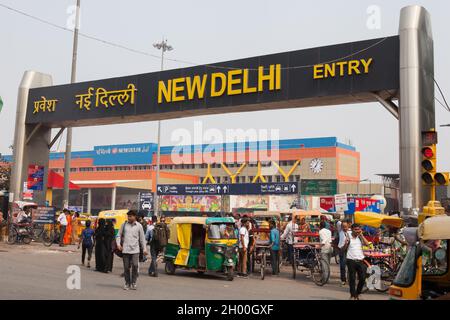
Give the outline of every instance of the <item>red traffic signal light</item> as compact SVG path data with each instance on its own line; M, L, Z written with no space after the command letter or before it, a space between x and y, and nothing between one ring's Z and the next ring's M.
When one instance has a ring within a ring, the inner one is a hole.
M430 147L426 147L422 148L422 153L424 157L428 158L432 158L435 154L434 155L434 150Z

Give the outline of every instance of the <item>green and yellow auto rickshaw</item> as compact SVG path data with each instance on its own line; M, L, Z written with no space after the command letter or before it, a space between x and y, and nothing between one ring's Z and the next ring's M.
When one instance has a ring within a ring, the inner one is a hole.
M427 218L420 224L418 228L406 228L403 232L409 245L409 249L407 254L393 283L389 289L389 294L391 299L400 300L420 300L439 299L450 300L450 273L449 269L450 259L450 247L447 245L450 240L450 216L444 215L436 215Z
M170 233L170 237L167 244L164 257L165 263L165 270L167 274L174 274L177 268L190 269L194 269L201 273L208 271L223 272L230 281L234 279L234 270L237 262L238 246L237 234L235 230L235 220L231 217L174 217L169 225Z

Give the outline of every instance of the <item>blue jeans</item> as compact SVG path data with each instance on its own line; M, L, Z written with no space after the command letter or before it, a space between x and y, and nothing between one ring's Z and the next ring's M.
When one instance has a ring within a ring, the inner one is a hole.
M160 250L154 245L150 245L150 252L151 260L150 265L148 271L149 275L151 273L153 273L157 274L157 257Z
M339 250L339 257L340 273L340 277L342 282L346 282L346 253L341 250Z

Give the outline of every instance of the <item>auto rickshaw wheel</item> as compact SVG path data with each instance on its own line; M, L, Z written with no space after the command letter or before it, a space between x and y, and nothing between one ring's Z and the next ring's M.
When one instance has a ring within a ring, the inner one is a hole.
M175 266L173 260L166 260L165 265L165 272L170 275L176 274L175 273Z
M228 281L233 281L234 277L234 270L232 266L227 266L226 269L226 277Z

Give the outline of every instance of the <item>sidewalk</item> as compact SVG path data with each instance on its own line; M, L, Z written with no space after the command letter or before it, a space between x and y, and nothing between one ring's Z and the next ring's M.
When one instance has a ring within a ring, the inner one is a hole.
M27 245L25 244L15 244L11 245L6 242L0 242L0 250L12 251L15 250L45 250L61 252L73 253L77 252L77 245L66 245L63 247L61 247L57 244L53 244L49 247L44 246L42 243L34 241Z

